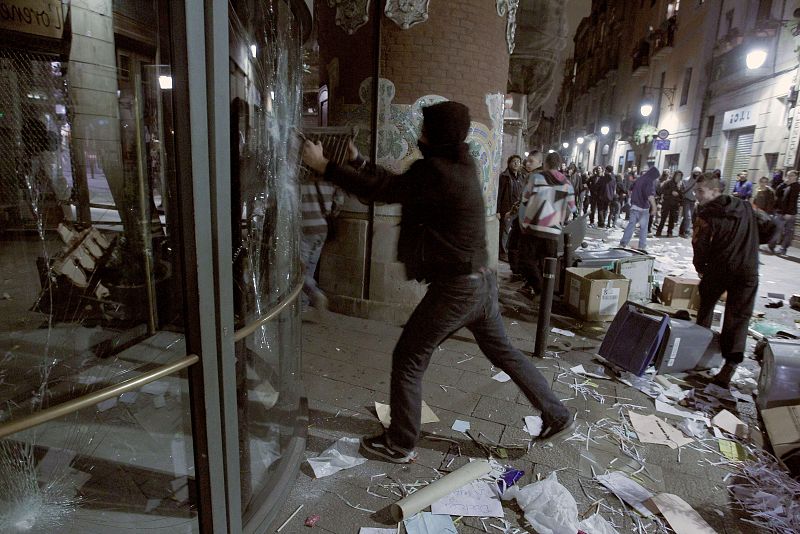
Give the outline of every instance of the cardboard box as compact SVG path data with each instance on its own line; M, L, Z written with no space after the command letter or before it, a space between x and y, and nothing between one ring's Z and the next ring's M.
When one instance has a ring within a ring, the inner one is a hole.
M682 277L669 276L664 279L661 291L661 299L664 304L673 308L680 309L699 309L699 286L700 280Z
M630 280L619 274L614 273L601 268L573 268L566 268L565 295L567 303L575 310L581 318L591 321L612 321L622 305L627 301L630 287Z
M800 405L794 405L760 410L776 457L780 458L796 476L800 467Z

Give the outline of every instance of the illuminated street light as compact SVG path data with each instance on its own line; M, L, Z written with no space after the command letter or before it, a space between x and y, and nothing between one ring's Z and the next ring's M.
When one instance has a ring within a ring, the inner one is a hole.
M582 137L578 137L576 140L577 144L581 145L582 144L584 143L584 138Z
M526 151L524 154L526 158L527 157L529 156L529 152Z
M610 129L609 127L604 125L604 126L601 127L600 131L602 135L606 135L609 133Z
M158 79L159 85L162 90L171 90L173 87L173 81L171 76L167 75L160 75Z
M756 49L749 52L746 56L746 65L748 69L752 70L757 69L763 66L767 58L767 51L760 49Z
M563 148L565 149L569 148L569 143L567 142L563 142L562 145Z
M649 117L651 114L653 110L653 105L649 103L645 103L641 105L640 112L643 117Z

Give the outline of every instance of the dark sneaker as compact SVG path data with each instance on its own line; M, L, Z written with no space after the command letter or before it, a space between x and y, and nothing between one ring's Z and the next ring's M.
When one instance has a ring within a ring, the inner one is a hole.
M405 453L394 448L388 443L385 432L374 436L366 436L361 438L361 447L367 452L394 463L410 463L415 461L417 457L416 451Z
M567 437L575 428L576 424L573 416L571 415L568 420L558 423L554 423L544 428L538 437L539 440L549 440L561 437Z
M711 383L722 388L728 389L730 387L730 383L735 373L737 368L737 364L726 363L723 366L718 374L714 376Z

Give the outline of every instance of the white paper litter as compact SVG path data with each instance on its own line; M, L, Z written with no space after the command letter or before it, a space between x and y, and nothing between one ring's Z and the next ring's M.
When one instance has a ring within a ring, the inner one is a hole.
M706 426L710 426L710 421L704 414L697 412L692 412L678 408L670 404L668 404L656 399L655 402L655 407L657 411L689 419L703 422Z
M508 374L503 371L501 371L492 377L492 379L497 381L503 383L507 382L511 380L511 378Z
M120 394L119 400L121 403L130 405L135 403L138 397L138 392L134 391L131 391Z
M570 368L570 371L574 373L582 376L595 378L606 379L610 377L587 371L582 364L580 364Z
M426 512L422 512L404 521L404 525L407 534L458 534L450 516L448 515L436 515Z
M471 428L470 423L467 421L459 420L455 420L451 428L456 431L461 432L465 432Z
M694 440L686 437L679 431L668 423L655 415L643 415L630 411L628 415L640 442L665 445L673 449L689 443Z
M677 427L688 437L703 439L707 434L707 426L703 421L688 419L686 419L678 423Z
M579 523L579 529L589 534L619 534L619 532L606 520L598 514L593 514L593 515Z
M389 428L391 421L390 405L376 402L374 404L377 415L384 428ZM423 424L439 422L440 420L423 399L422 403L421 420L421 424Z
M118 401L118 397L113 397L101 402L96 405L97 411L102 412L106 411L116 406Z
M471 517L504 517L502 505L497 495L491 488L487 482L480 480L476 480L456 490L439 500L431 503L431 513L439 515L447 515Z
M141 392L156 396L165 394L169 388L170 384L167 380L158 380L146 384L140 388Z
M541 416L525 416L524 419L525 426L524 430L532 437L538 437L541 433L543 426L543 421Z
M598 475L596 479L618 497L645 517L649 517L653 515L651 511L643 504L654 495L636 482L632 480L623 473L618 471L612 471L604 475Z
M515 486L507 489L502 496L503 500L516 499L518 504L523 511L525 518L539 534L574 534L578 531L577 504L574 498L568 490L558 482L556 472L551 472L547 478L541 481L530 484L522 488Z
M308 462L314 472L316 478L322 478L333 474L339 471L357 466L368 461L358 451L360 446L359 439L355 438L345 437L341 438L319 456L314 458L308 458Z
M732 394L730 390L725 388L720 387L714 384L707 384L704 389L703 393L710 395L727 402L735 403L735 398Z
M568 330L565 330L553 327L551 330L552 333L558 334L567 337L575 337L575 333L572 332Z
M384 528L361 527L358 534L397 534L397 529L395 528L388 529Z
M749 434L749 426L727 410L723 410L712 418L711 422L715 426L731 434L741 438L746 438Z

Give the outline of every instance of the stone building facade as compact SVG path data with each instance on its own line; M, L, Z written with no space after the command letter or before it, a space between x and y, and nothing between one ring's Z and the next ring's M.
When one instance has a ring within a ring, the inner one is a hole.
M421 107L440 100L457 100L470 107L473 122L468 141L477 164L484 191L489 257L497 258L497 221L494 215L498 176L502 168L503 111L509 68L509 55L513 48L517 3L504 1L466 0L456 10L447 2L422 2L401 6L396 2L386 2L386 10L401 10L390 17L385 10L380 20L381 42L378 124L378 163L400 173L420 156L416 143L421 126ZM320 284L329 296L333 310L402 323L425 292L424 285L406 279L404 266L396 260L396 246L399 233L400 207L395 205L375 205L373 216L366 205L351 197L338 221L337 238L327 243L320 262ZM321 92L327 94L329 119L326 126L352 126L360 131L355 141L363 153L369 154L372 74L373 11L363 2L346 2L331 8L328 2L316 2Z

